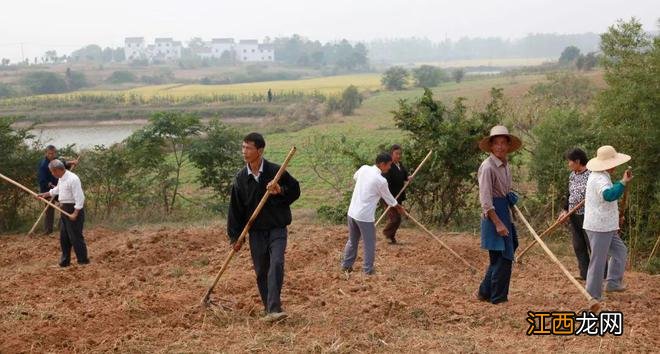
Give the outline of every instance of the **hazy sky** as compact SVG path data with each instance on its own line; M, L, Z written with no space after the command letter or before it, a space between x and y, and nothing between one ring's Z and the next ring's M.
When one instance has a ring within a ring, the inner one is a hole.
M123 46L123 38L127 36L144 36L151 42L154 37L173 37L184 42L197 35L205 39L215 37L254 38L275 37L298 33L310 38L325 41L345 38L352 40L417 36L438 40L448 38L497 36L507 38L517 38L529 33L564 33L603 32L618 19L636 16L648 30L657 30L657 21L660 16L660 0L519 0L323 0L251 0L235 1L213 0L106 0L102 1L90 0L3 0L0 6L0 57L8 57L15 61L21 58L21 42L25 57L41 56L45 50L56 49L59 54L68 53L86 44L94 43L104 46Z

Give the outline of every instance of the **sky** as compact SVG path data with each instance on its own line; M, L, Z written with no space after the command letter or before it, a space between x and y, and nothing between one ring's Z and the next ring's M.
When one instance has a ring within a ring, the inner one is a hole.
M201 37L207 40L217 37L232 37L238 39L262 39L267 36L272 38L297 33L314 40L329 41L346 38L352 41L368 41L374 39L412 37L425 37L435 41L465 37L500 37L508 39L520 38L530 33L559 33L564 34L589 32L602 33L619 19L638 18L646 30L657 31L660 8L660 0L459 0L325 0L250 0L236 1L214 0L115 0L107 1L85 0L32 0L28 1L4 0L0 6L0 57L6 57L16 61L24 56L30 58L42 55L46 50L54 49L61 55L91 43L114 47L123 46L124 37L138 36L152 42L154 37L172 37L185 42L193 37Z

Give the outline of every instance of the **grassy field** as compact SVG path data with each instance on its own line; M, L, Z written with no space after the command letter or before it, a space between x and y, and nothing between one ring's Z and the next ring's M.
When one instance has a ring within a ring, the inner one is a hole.
M381 87L380 74L364 74L346 75L296 80L272 81L251 83L220 85L190 85L174 84L145 86L128 90L119 91L111 90L99 90L81 91L76 94L91 94L95 95L104 94L137 94L147 98L159 96L185 97L203 95L240 95L265 94L270 88L274 94L284 92L296 92L309 93L318 92L324 94L337 94L350 85L354 85L363 90L375 90ZM49 96L66 96L66 94Z
M292 145L300 147L313 142L314 137L323 134L338 136L343 135L352 140L364 141L365 145L373 147L374 155L378 146L384 144L400 143L406 140L405 133L395 127L391 112L396 109L399 100L404 99L413 100L421 96L423 89L411 89L411 90L388 92L379 92L365 100L360 108L352 116L338 118L333 122L312 126L296 132L279 133L267 135L267 158L277 162L282 160ZM466 97L468 106L479 107L488 102L490 89L494 87L503 87L505 96L511 100L518 100L534 84L545 80L545 75L530 75L512 78L500 77L456 83L448 83L432 89L436 98L448 103L458 97ZM295 206L299 208L315 208L324 203L331 202L328 198L337 198L327 185L316 176L309 165L311 158L304 148L299 150L298 155L291 163L290 172L301 181L302 196Z

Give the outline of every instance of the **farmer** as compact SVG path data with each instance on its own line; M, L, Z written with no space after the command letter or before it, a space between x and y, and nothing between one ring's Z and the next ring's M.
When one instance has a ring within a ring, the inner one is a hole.
M479 197L482 210L481 223L481 247L489 251L489 265L479 288L476 293L477 299L490 302L496 304L508 301L508 294L515 249L518 247L517 233L511 217L510 207L517 202L517 197L512 191L512 178L507 158L508 154L518 150L522 145L521 139L509 133L506 127L499 125L492 128L489 136L485 137L479 142L479 146L482 151L489 153L489 157L483 161L478 171Z
M85 198L79 177L71 171L66 170L64 163L60 160L54 158L48 165L50 172L58 179L58 183L49 191L38 195L43 198L51 198L58 196L59 202L62 209L73 216L61 215L60 231L60 242L62 254L59 264L60 267L68 267L71 261L70 256L72 247L74 251L79 265L89 264L87 249L83 234L83 229L85 218L84 206Z
M593 298L601 300L602 292L602 285L608 254L610 258L606 276L607 282L605 292L615 292L625 290L625 286L622 282L627 258L627 248L619 236L619 213L617 201L624 193L625 185L633 179L631 170L625 171L621 180L612 184L611 177L616 167L629 161L632 157L617 152L612 146L602 146L597 151L596 157L589 160L586 166L591 172L587 182L585 200L584 222L583 226L588 236L592 253L588 269L586 281L586 289Z
M565 152L565 158L571 172L569 176L568 190L566 198L563 205L563 210L559 215L558 220L562 218L579 203L584 200L587 182L590 172L586 166L588 160L585 152L578 148L574 148ZM578 264L579 274L575 279L585 280L587 277L587 272L590 258L589 255L590 250L588 237L583 228L584 216L584 205L569 216L570 224L570 230L572 234L572 243Z
M380 198L384 199L386 204L396 209L398 213L404 213L404 209L395 199L388 188L387 180L382 175L390 170L392 163L392 157L387 153L380 153L376 159L376 164L372 166L364 165L357 170L352 178L356 181L347 215L349 236L345 247L341 270L346 273L352 272L352 267L355 261L360 237L364 239L364 262L363 271L368 275L374 274L375 243L375 212Z
M392 159L392 164L390 170L382 175L387 179L389 192L395 196L401 192L405 184L410 178L407 170L401 162L402 152L401 145L395 144L391 147L390 152ZM384 236L389 240L391 244L396 244L396 233L401 223L401 215L397 210L390 208L387 213L388 221L383 231ZM402 204L406 200L405 190L397 199L398 204Z
M227 225L227 229L231 244L236 248L241 248L236 242L249 219L266 192L272 194L251 227L249 233L249 243L259 291L265 310L263 321L272 322L286 318L287 314L282 309L280 296L284 278L285 251L287 243L287 226L291 224L292 218L290 207L300 196L299 182L285 171L278 183L271 183L280 166L270 162L263 158L266 143L262 135L250 132L242 141L242 154L246 165L237 174L232 185Z
M75 160L67 162L64 160L57 157L57 151L56 147L52 145L47 145L44 158L39 163L37 174L40 193L44 193L55 187L59 180L51 173L49 167L48 168L49 163L55 159L60 159L65 165L67 169L69 169L77 164L79 160ZM53 232L54 220L54 208L48 206L45 214L44 225L44 235L48 235ZM57 196L52 201L57 201Z

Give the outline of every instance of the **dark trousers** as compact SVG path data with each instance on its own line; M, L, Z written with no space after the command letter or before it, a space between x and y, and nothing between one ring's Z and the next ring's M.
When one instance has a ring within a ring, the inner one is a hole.
M570 217L570 230L572 234L572 244L578 263L579 273L582 279L586 279L590 260L590 249L588 237L583 227L584 215L571 214Z
M273 313L282 311L280 296L284 277L284 271L285 253L287 241L287 228L277 228L269 230L249 232L250 249L257 280L257 284L261 298L267 313Z
M578 263L579 273L582 278L586 280L590 259L591 251L588 236L583 228L584 215L573 214L569 216L570 224L569 230L570 229L572 236L572 244ZM603 276L605 277L607 273L607 265L606 263L605 271Z
M47 235L48 234L52 233L54 229L54 214L55 210L52 206L48 206L44 216L44 231ZM49 199L48 200L54 203L58 201L58 196L54 197Z
M507 301L512 270L512 261L503 257L503 253L500 251L489 251L490 262L483 280L479 288L479 296L488 300L492 303L495 304Z
M388 239L393 240L395 239L396 233L401 224L402 219L400 213L394 208L389 208L387 215L388 222L383 230L383 233Z
M75 221L71 221L66 215L61 215L60 230L60 241L62 254L60 261L60 266L68 266L71 260L70 258L71 250L73 247L78 264L84 264L89 263L87 249L83 234L83 229L85 217L84 209L81 209ZM62 204L60 208L69 213L74 213L74 204Z

